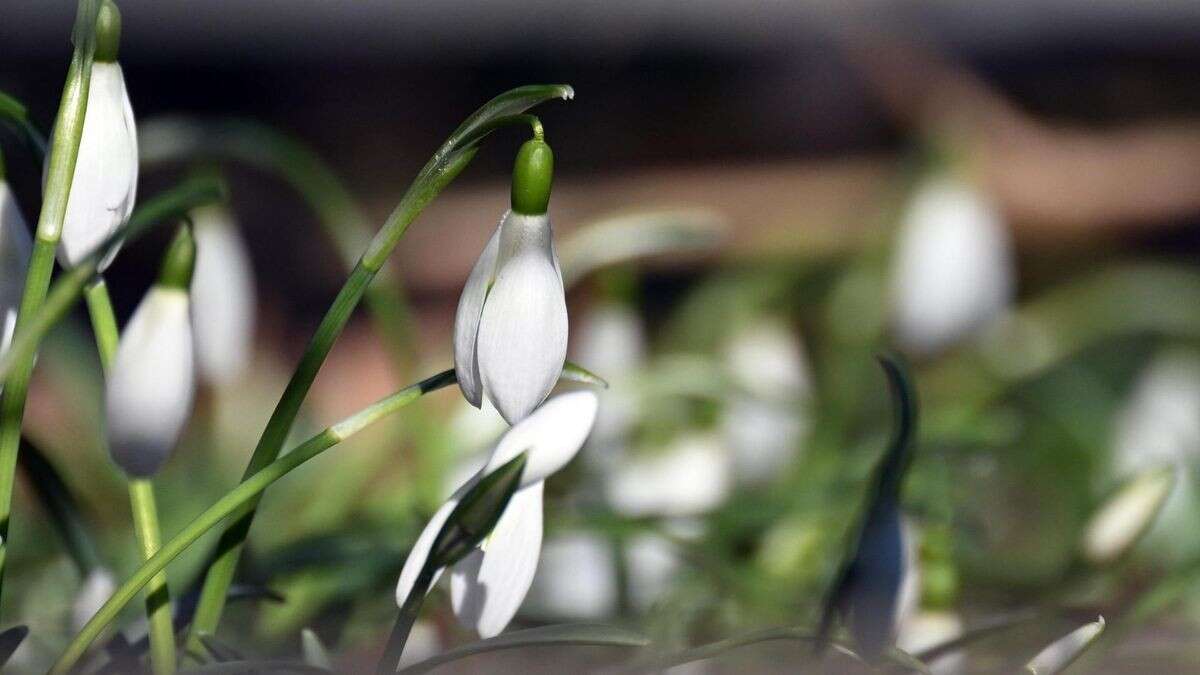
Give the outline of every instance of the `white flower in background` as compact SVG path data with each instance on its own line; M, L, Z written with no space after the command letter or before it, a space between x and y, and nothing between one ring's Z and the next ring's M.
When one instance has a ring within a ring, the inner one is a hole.
M921 652L938 646L960 637L964 631L962 619L956 613L948 611L921 611L908 617L901 622L897 637L897 647L907 653L915 655ZM965 654L961 649L929 662L930 672L934 675L954 675L965 672L966 662Z
M572 532L551 539L545 543L537 571L530 589L526 606L529 613L561 620L598 620L614 615L618 605L618 584L613 541L589 532Z
M197 361L201 377L206 381L222 385L235 381L243 371L251 356L255 326L255 287L251 261L244 241L229 210L220 206L207 206L192 213L197 254L191 290Z
M99 567L88 574L74 600L71 610L71 621L73 630L78 631L90 620L116 589L116 579L109 570Z
M576 361L603 375L610 387L600 393L602 405L589 444L603 451L589 456L593 459L604 460L611 459L609 450L618 449L625 441L638 416L638 401L633 389L633 380L646 360L646 336L642 319L633 308L624 303L606 302L590 310L578 331L577 356Z
M568 322L562 276L554 246L550 221L547 212L553 158L547 145L539 140L530 140L520 148L513 174L513 209L507 212L469 275L457 308L454 330L454 359L458 382L465 398L478 408L486 395L509 423L514 424L532 412L547 397L557 381L566 357Z
M136 126L121 67L116 61L120 37L120 14L114 3L107 1L101 5L97 26L97 45L90 80L88 98L81 139L62 229L58 253L59 262L66 267L74 267L91 254L129 217L134 207L138 175L138 150ZM99 271L103 272L117 252L115 248L100 264Z
M938 175L917 188L901 224L894 257L891 282L894 327L899 342L907 348L924 353L938 350L963 337L1004 310L1012 300L1015 284L1015 273L1011 239L998 209L979 189L962 178Z
M631 603L638 612L646 612L667 592L682 566L681 556L678 545L665 537L651 533L643 533L630 538L626 543L624 553Z
M598 402L596 394L590 391L575 391L553 397L508 431L497 445L487 465L475 477L459 488L435 514L417 539L404 565L397 587L397 603L403 606L427 558L438 533L463 495L482 477L502 466L523 452L528 453L520 484L492 532L479 549L457 563L451 570L451 595L454 611L463 625L475 629L483 638L499 634L512 619L525 597L537 568L542 539L543 489L545 479L562 468L574 457L588 436L596 417Z
M641 453L622 457L606 478L606 495L609 503L616 512L629 517L656 516L687 516L705 513L720 505L731 491L730 460L718 439L711 435L693 434L682 437L660 452Z
M1182 532L1190 532L1200 497L1195 488L1195 466L1200 457L1200 358L1187 351L1169 351L1155 358L1138 376L1128 399L1116 416L1113 438L1112 473L1116 478L1127 478L1152 467L1177 466L1175 484L1146 538L1151 547L1179 558L1190 557L1198 549L1192 538L1177 536Z
M0 354L7 350L11 343L23 292L32 246L31 236L10 188L3 178L3 166L0 160L0 267L0 336Z
M172 452L191 413L195 389L194 355L188 291L195 255L195 244L188 228L181 228L167 252L159 279L142 300L122 334L106 385L106 416L109 447L113 459L129 476L148 477L158 472Z
M811 374L800 338L780 320L757 320L737 332L726 346L724 356L727 370L737 388L729 397L721 417L721 434L732 453L735 472L739 480L751 483L768 480L795 458L810 424L807 407L811 393Z

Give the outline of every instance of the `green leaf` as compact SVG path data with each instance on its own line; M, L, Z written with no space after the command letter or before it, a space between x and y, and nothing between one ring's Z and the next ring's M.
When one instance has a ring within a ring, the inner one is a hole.
M44 335L65 316L82 294L85 287L94 278L98 264L114 246L137 239L155 225L184 216L190 209L222 199L225 193L224 183L210 176L188 179L174 188L149 200L136 210L126 222L89 256L77 266L59 277L51 287L45 302L38 312L15 338L10 348L0 360L0 385L4 382L15 364L22 363L31 356Z
M327 650L320 639L315 632L308 628L304 628L301 633L301 638L304 661L307 665L324 669L332 669L332 661Z
M564 363L560 379L596 386L603 389L607 389L610 386L606 380L577 364L569 361Z
M0 120L5 122L21 134L25 141L36 154L39 162L43 161L47 151L48 145L46 137L33 123L29 117L26 107L14 97L0 90Z
M201 641L205 648L215 661L222 663L228 662L241 661L245 659L239 650L226 643L222 640L211 634L204 634L199 636Z
M492 531L512 496L518 488L528 455L523 452L504 465L488 474L471 487L451 512L434 541L426 565L435 570L453 565L474 550Z
M0 669L7 663L29 633L29 628L24 625L20 625L0 632Z
M1055 675L1062 672L1094 644L1105 628L1105 620L1100 616L1097 621L1084 625L1049 645L1026 664L1024 671L1032 675Z
M599 269L648 256L708 251L715 247L725 236L726 228L724 221L714 212L702 209L675 209L642 212L611 216L598 220L570 233L558 247L565 286L570 287Z
M1132 549L1146 532L1151 528L1177 481L1177 468L1172 466L1149 469L1128 480L1115 491L1090 518L1081 541L1081 552L1084 560L1095 566L1102 566L1117 561Z
M399 672L405 675L414 675L428 672L448 663L479 654L497 651L530 647L559 646L602 646L639 648L647 646L650 642L644 635L621 627L596 623L577 623L547 626L511 632L455 648L416 664L403 668Z
M100 558L94 543L88 533L88 527L79 510L78 503L58 471L37 446L23 438L18 458L19 463L26 473L37 497L46 511L55 529L62 538L68 552L81 575L85 577L100 565Z

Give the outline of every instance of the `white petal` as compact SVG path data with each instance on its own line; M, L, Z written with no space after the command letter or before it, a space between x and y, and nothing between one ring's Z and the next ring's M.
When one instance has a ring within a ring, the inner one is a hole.
M492 454L485 471L490 473L523 452L527 452L527 461L522 477L522 487L541 482L570 462L585 441L596 419L599 398L591 390L579 390L558 395L547 401L530 415L511 428L503 437Z
M550 223L547 216L530 216L510 213L502 220L495 280L483 308L478 335L478 363L484 390L508 422L514 424L530 414L548 396L558 379L566 356L568 325L564 289L554 256Z
M61 263L68 267L75 266L90 254L128 218L135 202L138 167L136 130L121 68L117 63L97 63L93 65L89 89L89 96L77 161L65 215L58 254ZM101 272L115 254L115 250L100 266Z
M635 608L642 612L649 610L653 604L670 590L672 581L682 565L678 544L658 534L647 533L637 535L628 540L624 551L631 601Z
M459 387L467 401L477 408L482 404L483 388L480 378L477 349L477 340L481 316L486 298L494 277L501 231L498 226L472 269L462 292L456 312L454 327L454 361Z
M598 620L613 615L617 609L618 591L613 541L590 532L572 532L547 541L542 551L537 571L526 602L526 612L533 615L561 620Z
M181 290L153 287L139 305L122 335L106 388L106 418L110 451L114 460L127 474L147 477L157 472L170 455L190 414L194 396L193 342L189 317L189 302L187 294Z
M477 551L455 565L451 574L451 598L455 613L463 626L475 629L482 638L492 637L503 631L516 613L526 596L537 568L543 532L543 483L539 482L522 489L514 495L481 551Z
M731 377L744 391L764 400L794 401L808 395L812 388L812 378L804 347L799 335L779 319L764 318L756 320L733 335L725 349L725 361Z
M960 338L1003 310L1012 298L1015 282L1010 237L997 208L969 183L953 178L934 178L918 189L901 226L893 268L892 295L896 336L908 348L924 352L936 350Z
M23 291L32 245L31 236L8 184L0 179L0 332L0 354L6 351L11 342Z
M203 379L218 384L228 384L238 377L249 360L253 344L255 317L255 289L250 257L230 213L222 207L212 206L196 210L193 214L194 232L197 249L191 289L198 366Z
M624 458L607 478L606 491L608 501L617 512L632 517L657 515L664 516L686 516L704 513L718 506L725 498L732 487L730 459L716 438L706 435L694 435L683 437L661 452Z
M414 543L404 564L397 584L396 595L397 606L402 606L407 599L420 573L428 558L435 539L451 513L458 504L461 498L480 476L476 475L461 486L454 493L434 514ZM438 569L430 586L432 588L442 571Z

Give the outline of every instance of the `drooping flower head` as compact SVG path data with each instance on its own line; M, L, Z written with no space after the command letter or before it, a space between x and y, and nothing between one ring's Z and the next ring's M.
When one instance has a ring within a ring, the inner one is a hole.
M564 289L547 210L553 171L553 155L548 145L538 137L525 143L518 152L513 174L511 210L504 214L499 225L468 277L456 313L454 332L454 362L460 388L470 404L479 407L485 394L511 425L528 416L547 397L559 377L566 355L568 324Z
M222 206L209 206L196 210L193 214L197 252L191 291L197 360L201 378L215 384L227 384L237 379L249 361L253 345L255 322L255 291L253 271L247 249L230 212Z
M188 227L181 229L167 251L159 278L138 306L121 336L106 387L106 417L109 448L113 460L131 477L148 477L157 473L170 456L190 415L195 391L194 353L188 292L197 248Z
M105 0L101 6L97 21L96 51L89 84L87 107L58 250L59 262L72 268L97 249L131 214L135 202L138 173L138 151L136 127L121 67L117 60L121 29L120 12L112 0ZM115 247L98 268L103 272L117 252Z
M500 633L517 612L532 582L541 550L544 480L567 464L573 458L588 436L596 417L598 398L592 391L575 391L553 397L508 431L498 443L485 467L456 491L431 519L416 541L404 565L397 587L397 602L403 606L430 553L434 540L463 495L480 479L524 452L527 458L520 484L491 533L481 547L454 565L451 572L451 594L454 611L463 625L475 629L481 636L490 637Z

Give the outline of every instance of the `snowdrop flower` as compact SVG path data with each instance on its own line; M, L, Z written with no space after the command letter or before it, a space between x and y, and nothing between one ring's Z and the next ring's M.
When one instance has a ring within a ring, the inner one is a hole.
M528 597L528 612L561 620L597 620L612 616L617 609L618 599L617 573L612 542L604 537L588 532L575 532L562 535L546 542Z
M683 437L661 452L639 454L622 458L606 478L606 494L608 502L616 512L629 517L658 516L678 517L702 514L715 508L723 502L732 488L730 477L730 459L718 439L713 436L696 434Z
M894 326L898 340L907 348L924 353L938 350L964 336L1005 309L1012 299L1015 283L1012 243L997 207L975 187L959 177L938 176L918 187L901 224L891 278Z
M1155 358L1136 379L1128 400L1116 415L1111 464L1114 477L1125 478L1139 474L1148 467L1175 466L1177 475L1174 486L1146 536L1149 547L1178 559L1189 558L1197 552L1191 537L1178 537L1175 533L1189 531L1200 498L1195 487L1195 466L1200 457L1200 358L1188 351L1170 351Z
M403 607L425 563L437 535L459 501L478 480L523 453L528 453L520 484L490 535L478 549L454 565L451 571L451 595L454 611L463 625L472 628L485 638L499 634L509 623L524 599L536 571L542 541L543 489L545 479L565 466L576 454L588 436L596 417L598 402L596 394L590 391L574 391L551 398L530 415L514 426L501 438L484 469L457 490L435 514L417 539L403 567L397 587L397 603Z
M28 265L32 250L31 236L11 191L4 177L2 158L0 158L0 354L7 350L11 343L23 292Z
M174 448L191 411L195 387L193 348L188 291L195 258L195 244L189 229L182 227L168 249L159 278L138 306L121 336L106 387L106 415L109 446L113 460L131 477L148 477L158 472Z
M551 225L547 212L553 168L552 150L539 137L525 143L519 151L513 173L511 210L506 213L468 277L457 309L454 330L454 361L460 389L470 403L478 408L486 394L507 421L513 425L528 415L547 397L559 377L566 355L568 324L562 276L553 243Z
M104 0L97 21L97 42L80 145L63 223L58 252L59 262L66 267L73 267L95 251L130 215L134 206L138 175L138 149L135 123L121 67L117 61L121 27L121 15L112 0ZM117 252L115 247L101 263L98 269L103 272Z
M735 334L725 349L726 367L738 390L730 395L721 417L722 436L732 453L735 473L740 481L752 483L768 480L795 458L803 437L810 425L806 409L811 390L811 374L800 338L782 322L775 320L758 320Z
M202 378L215 384L230 384L241 374L250 358L255 328L255 292L253 272L248 252L231 214L222 206L207 206L192 213L197 251L191 290L197 364Z

